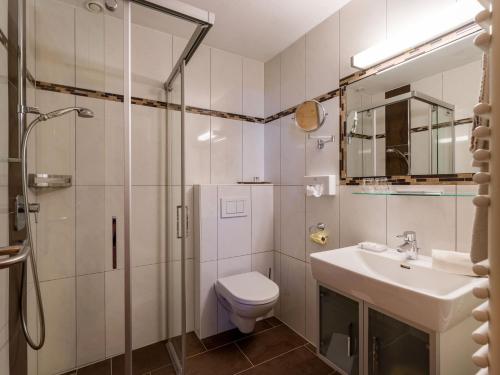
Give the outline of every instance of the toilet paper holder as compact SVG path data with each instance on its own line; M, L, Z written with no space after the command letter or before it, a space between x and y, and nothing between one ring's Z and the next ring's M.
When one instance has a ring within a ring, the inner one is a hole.
M320 222L318 223L310 226L309 229L309 237L311 241L317 244L324 246L327 242L329 237L327 232L326 231L326 224Z

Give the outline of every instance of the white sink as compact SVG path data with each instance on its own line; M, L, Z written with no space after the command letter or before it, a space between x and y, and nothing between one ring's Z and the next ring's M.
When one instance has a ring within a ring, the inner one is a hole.
M472 288L480 282L479 278L450 274L432 269L432 258L420 255L418 260L406 260L405 255L393 250L388 250L382 253L374 253L354 246L345 248L315 253L311 254L311 263L313 276L320 283L326 286L348 294L372 304L403 319L414 323L432 331L443 332L470 316L472 309L481 302L472 295Z

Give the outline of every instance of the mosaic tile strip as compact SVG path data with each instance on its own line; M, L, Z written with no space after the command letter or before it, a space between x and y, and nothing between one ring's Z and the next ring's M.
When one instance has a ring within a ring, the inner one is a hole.
M8 39L4 33L2 29L0 29L0 44L2 44L7 50L8 48Z
M389 176L379 176L377 177L387 177L388 179L387 183L393 185L437 185L441 184L452 185L470 185L475 184L472 179L473 173L462 173L458 174L428 175ZM354 186L362 185L363 179L372 177L348 177L341 180L339 184L343 185ZM377 176L372 176L376 179Z

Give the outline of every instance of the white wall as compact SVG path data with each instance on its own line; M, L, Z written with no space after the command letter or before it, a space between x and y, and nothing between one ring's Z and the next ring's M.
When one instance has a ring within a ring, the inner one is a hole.
M122 353L124 349L123 286L123 103L36 90L36 103L43 112L74 105L88 107L96 113L93 119L76 119L73 115L59 118L38 128L31 147L36 150L36 170L40 172L70 174L74 177L74 186L67 189L36 194L42 210L37 227L38 262L47 321L47 343L39 353L30 352L30 374L44 375L64 371ZM165 229L168 214L171 225L170 231L175 232L175 212L166 213L167 200L180 203L179 112L171 112L167 127L167 112L163 109L132 105L132 198L133 202L132 245L133 347L137 348L180 333L180 316L178 312L168 314L170 326L175 328L168 332L165 323L167 314L166 287L171 286L169 306L175 305L180 285L180 240L168 243ZM119 18L97 15L56 0L36 0L36 79L43 81L115 93L123 93L122 26ZM188 207L192 219L192 184L229 183L264 176L264 125L188 113L186 127L187 135ZM256 61L203 45L186 68L187 105L263 118L264 64ZM163 84L186 43L184 39L134 24L132 28L132 96L166 101ZM193 243L192 237L188 239L188 330L194 329ZM118 269L112 270L111 216L116 216L118 224Z
M275 238L275 270L280 276L281 299L278 311L281 318L295 330L313 342L317 342L316 332L315 287L308 256L311 252L347 246L365 240L397 245L396 235L405 230L416 230L423 254L429 254L432 248L462 251L469 251L471 226L472 206L471 197L381 197L352 195L360 188L353 186L340 186L335 197L306 198L301 177L310 174L339 174L338 151L338 97L323 103L328 113L327 122L320 131L324 135L336 135L335 143L326 145L323 150L317 150L314 143L295 127L290 115L265 125L265 178L275 184L275 227L280 229ZM342 9L265 64L265 103L266 115L271 115L301 101L337 88L339 81L330 82L335 77L343 77L353 72L348 66L351 55L395 33L417 17L434 9L436 2L397 0L352 0ZM330 236L329 243L323 248L312 243L308 238L308 227L319 222L326 223ZM441 185L425 187L445 190L449 193L474 192L474 186L453 186ZM307 47L318 45L321 40L330 40L330 48L314 49ZM315 60L315 69L292 59ZM408 13L407 6L415 11Z

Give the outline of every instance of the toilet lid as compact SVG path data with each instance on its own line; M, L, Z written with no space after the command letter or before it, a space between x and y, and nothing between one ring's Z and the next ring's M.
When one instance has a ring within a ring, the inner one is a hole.
M279 289L276 283L266 277L258 272L250 272L217 279L217 283L219 288L224 292L231 296L234 300L243 304L253 305L264 304L274 301L279 295Z

